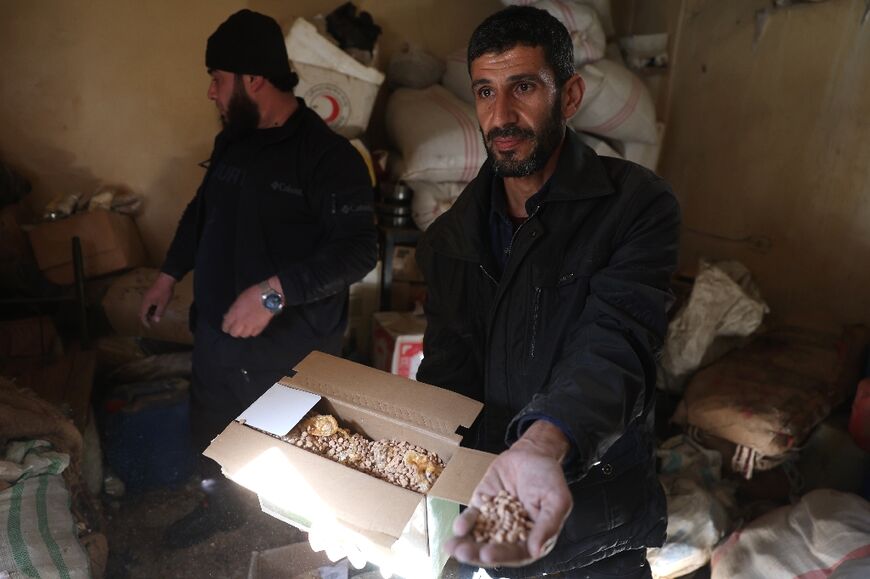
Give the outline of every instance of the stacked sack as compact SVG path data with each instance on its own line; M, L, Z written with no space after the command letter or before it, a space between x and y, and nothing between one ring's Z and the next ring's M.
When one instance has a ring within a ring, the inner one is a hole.
M403 181L413 190L412 205L412 217L419 228L424 231L432 221L450 207L468 182L472 180L486 159L486 152L479 130L473 107L457 98L442 86L436 84L424 89L400 88L391 95L386 112L387 132L401 155L393 170L395 179Z
M386 115L387 133L402 158L393 168L393 178L407 183L414 191L412 215L417 226L425 230L432 221L449 208L486 159L486 150L479 131L466 59L466 49L462 48L448 56L440 83L421 88L420 83L392 83L403 86L390 95ZM613 34L609 0L502 0L504 4L532 5L550 13L568 28L574 50L575 66L586 83L586 92L579 111L569 122L570 126L584 134L584 140L601 155L623 157L654 169L658 159L660 130L656 123L654 104L648 91L640 79L621 64L605 58L607 36Z

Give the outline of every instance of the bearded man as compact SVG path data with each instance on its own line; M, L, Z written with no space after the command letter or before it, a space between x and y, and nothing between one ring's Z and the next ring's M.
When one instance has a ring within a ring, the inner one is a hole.
M190 419L195 450L201 452L222 429L313 349L339 355L347 318L348 287L372 269L378 259L372 209L373 192L365 162L349 142L331 131L316 113L292 93L298 79L291 70L281 30L275 19L243 9L229 17L208 39L205 62L211 80L207 95L217 106L223 126L215 141L203 182L184 212L157 280L144 296L140 313L143 324L159 323L177 281L195 269L191 327L194 337ZM204 540L216 531L239 527L245 520L237 496L215 462L199 457L206 499L193 512L170 526L164 537L171 547L185 547Z
M468 46L468 60L479 125L490 157L451 209L429 227L418 246L417 257L428 287L424 357L416 378L484 402L483 412L466 439L475 447L498 455L475 491L470 507L457 520L447 552L466 564L496 569L496 576L525 577L556 573L560 577L650 577L645 548L662 545L666 528L665 500L655 472L652 427L657 359L667 328L666 311L671 303L670 278L676 266L680 218L678 204L668 185L653 173L630 162L596 155L565 123L580 107L585 85L574 69L571 38L562 24L541 9L513 6L491 16L475 30ZM527 541L515 544L475 543L471 531L484 495L496 496L502 489L518 497L535 522Z

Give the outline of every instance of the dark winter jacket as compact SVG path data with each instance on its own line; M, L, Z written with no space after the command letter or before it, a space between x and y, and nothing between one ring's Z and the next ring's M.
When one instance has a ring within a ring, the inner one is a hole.
M569 129L558 164L539 206L530 208L529 218L515 233L507 265L499 280L489 241L490 194L493 176L489 160L452 207L427 230L418 247L417 258L429 288L423 360L417 375L418 380L451 389L485 403L472 443L476 448L497 453L506 449L535 418L547 417L562 427L575 445L565 470L575 505L552 554L517 574L554 572L583 566L620 551L662 544L666 526L665 500L654 470L652 423L657 359L667 328L666 312L672 300L668 282L676 266L680 217L678 203L664 180L634 163L596 155Z
M281 128L269 130L267 139L257 140L244 171L236 218L235 248L232 266L236 295L273 275L280 278L286 304L283 312L270 322L255 346L252 339L240 340L262 355L256 366L270 366L275 352L286 351L287 344L306 345L307 349L333 350L328 345L340 340L346 326L348 285L362 278L374 267L377 257L377 240L372 211L373 192L367 168L360 155L346 139L336 134L300 99L298 109ZM204 224L206 188L232 138L225 130L217 136L207 172L197 193L184 212L162 268L164 272L179 280L193 268ZM194 327L196 317L194 304L191 317Z

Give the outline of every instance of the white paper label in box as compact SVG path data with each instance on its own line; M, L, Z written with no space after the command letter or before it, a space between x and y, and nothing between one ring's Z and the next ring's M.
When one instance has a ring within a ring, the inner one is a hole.
M241 414L237 420L260 430L279 436L284 436L319 402L321 396L276 383Z

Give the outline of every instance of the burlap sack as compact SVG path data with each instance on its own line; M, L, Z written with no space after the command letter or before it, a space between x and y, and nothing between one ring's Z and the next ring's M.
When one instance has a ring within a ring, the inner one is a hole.
M152 323L150 329L143 326L138 318L143 296L159 274L158 270L150 268L139 268L117 278L111 286L102 301L102 306L112 327L119 335L146 337L176 343L193 344L193 339L188 323L190 306L193 299L193 284L192 275L188 275L176 285L174 295L159 323Z

